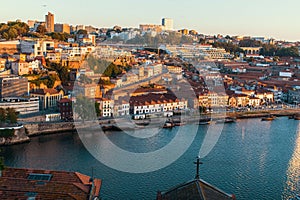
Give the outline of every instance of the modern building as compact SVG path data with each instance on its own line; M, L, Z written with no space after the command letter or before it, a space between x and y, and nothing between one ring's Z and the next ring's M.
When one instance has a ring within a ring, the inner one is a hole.
M174 30L174 29L173 25L174 27L173 19L167 18L163 18L162 21L162 25L164 28L164 30L170 31Z
M71 199L82 200L84 199L89 200L100 199L100 191L102 183L101 179L94 178L77 172L57 171L48 170L28 169L21 169L15 168L5 167L1 174L0 179L0 190L1 200L22 199L32 200L37 199Z
M28 94L28 79L23 77L14 76L10 75L11 76L0 76L0 99L8 97L20 97Z
M58 91L55 89L38 89L34 91L29 94L33 97L38 97L39 99L40 106L40 110L43 110L52 108L56 108L57 106L57 102L61 100L64 95L64 94L63 90L59 91Z
M54 26L54 30L55 32L66 33L70 34L70 25L68 24L55 24Z
M39 100L38 98L22 97L17 98L17 97L12 98L12 97L10 98L2 98L2 100L0 102L0 108L4 108L4 109L8 108L12 108L15 109L16 112L20 114L27 114L39 112Z
M53 14L49 12L48 13L45 17L46 27L46 31L49 32L54 32L54 14Z
M54 48L54 43L53 41L39 40L21 40L20 43L20 52L24 54L33 54L34 57L39 56L44 56L46 55L48 50L53 50Z

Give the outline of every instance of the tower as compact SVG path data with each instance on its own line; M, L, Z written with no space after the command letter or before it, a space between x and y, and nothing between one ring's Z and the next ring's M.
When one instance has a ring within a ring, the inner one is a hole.
M48 11L48 15L45 16L46 28L47 32L54 32L54 14L53 14L49 12Z
M172 31L173 29L173 19L169 18L163 18L162 21L162 25L164 28L164 29L168 31Z

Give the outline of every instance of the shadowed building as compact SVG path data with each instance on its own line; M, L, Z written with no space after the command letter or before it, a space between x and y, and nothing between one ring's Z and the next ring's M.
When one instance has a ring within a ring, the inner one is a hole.
M66 33L70 34L70 25L68 24L55 24L54 26L54 30L55 32Z
M197 164L197 171L195 179L191 181L181 184L167 191L163 192L159 192L158 191L156 200L235 200L235 195L230 195L215 187L206 182L199 178L199 167L201 163L198 157L196 164Z

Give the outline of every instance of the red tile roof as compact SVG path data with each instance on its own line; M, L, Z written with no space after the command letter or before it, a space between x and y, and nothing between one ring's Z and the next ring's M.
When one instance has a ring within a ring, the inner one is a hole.
M90 177L76 172L56 171L43 170L29 169L5 168L2 172L2 177L0 177L0 192L1 200L20 199L26 199L29 197L34 197L37 199L67 199L78 200L89 199L91 189L92 185L90 181ZM92 193L93 196L98 197L100 196L101 180L99 179L94 179L94 184L95 186ZM51 175L49 180L37 180L29 179L29 174L42 175Z
M57 94L60 92L55 89L38 89L30 93L35 94L45 95L45 94L49 93L50 95Z

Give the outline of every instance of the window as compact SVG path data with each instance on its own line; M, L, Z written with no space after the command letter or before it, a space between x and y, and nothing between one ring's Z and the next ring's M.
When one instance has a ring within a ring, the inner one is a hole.
M36 174L32 173L28 175L27 179L30 180L35 180L46 181L50 181L52 177L52 175L50 174Z

